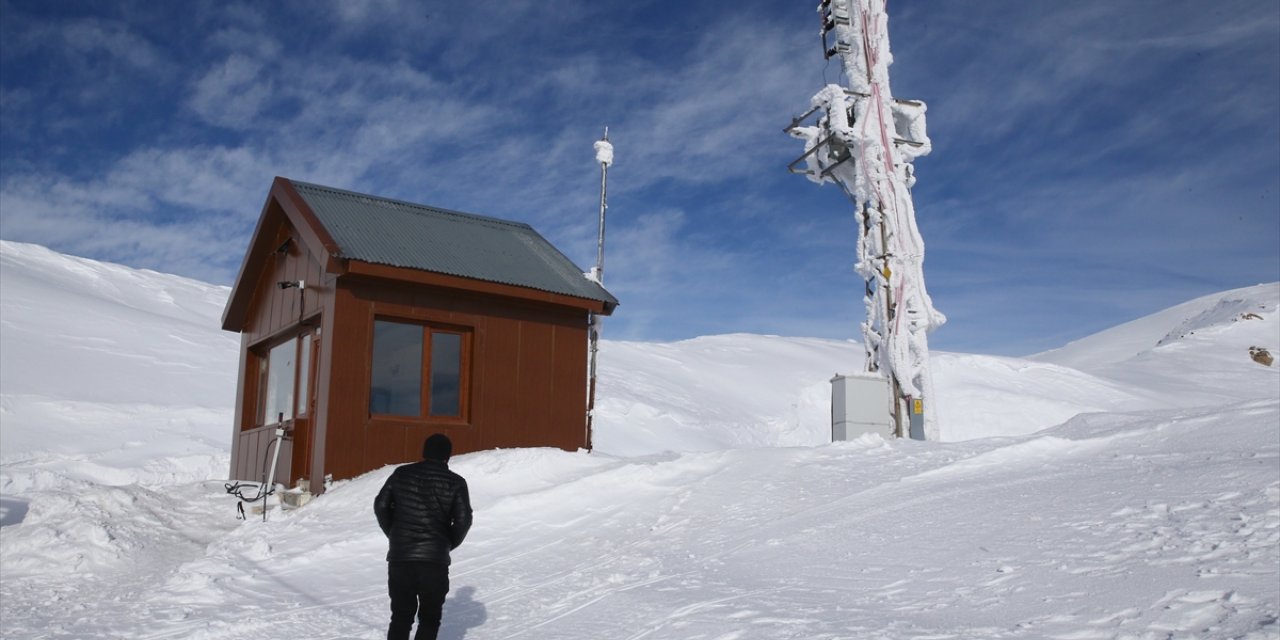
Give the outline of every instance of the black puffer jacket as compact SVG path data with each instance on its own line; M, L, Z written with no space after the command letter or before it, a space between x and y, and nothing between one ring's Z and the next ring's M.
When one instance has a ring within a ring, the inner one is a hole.
M434 460L425 460L397 468L388 479L375 500L374 509L379 525L389 539L388 561L421 561L449 565L450 551L462 543L472 524L472 513L466 481L447 467L446 463Z

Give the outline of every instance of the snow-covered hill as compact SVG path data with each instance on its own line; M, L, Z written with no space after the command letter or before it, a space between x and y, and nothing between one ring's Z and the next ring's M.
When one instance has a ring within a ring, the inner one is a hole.
M0 243L0 465L0 487L7 495L72 478L107 484L186 482L225 475L230 438L230 408L234 400L238 337L217 329L228 289L174 276L61 255L33 244Z
M1267 369L1250 360L1249 347L1261 346L1280 356L1280 282L1204 297L1028 359L934 352L932 359L943 440L956 441L987 437L1031 434L1086 412L1140 410L1218 404L1240 398L1280 397L1280 367ZM830 437L830 379L834 374L857 372L863 359L861 346L853 342L751 335L720 335L672 343L605 343L601 358L598 449L622 455L759 446L802 446L826 443Z
M1248 359L1250 345L1280 352L1280 284L1272 283L1196 300L1029 359L935 353L936 403L947 444L877 439L829 445L829 378L857 368L862 348L850 342L748 335L712 336L670 344L603 343L596 453L507 449L460 456L452 463L471 483L478 525L457 553L442 637L447 639L1048 638L1277 638L1280 625L1280 372ZM303 509L240 523L224 491L237 351L236 337L217 330L226 288L56 254L40 247L4 242L0 244L0 564L0 636L7 638L379 638L386 620L384 541L372 519L371 501L390 468L342 483Z

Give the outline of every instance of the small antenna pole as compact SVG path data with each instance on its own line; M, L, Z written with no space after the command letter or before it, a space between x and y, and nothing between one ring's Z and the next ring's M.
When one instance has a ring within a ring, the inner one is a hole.
M596 159L601 168L599 219L596 263L588 276L597 283L603 285L603 274L605 231L607 204L607 174L609 166L613 163L613 147L608 138L608 129L606 125L604 132L604 136L593 144L596 154ZM598 342L602 323L602 316L592 313L589 317L589 377L585 440L588 449L592 448L594 407L596 391Z
M597 258L595 269L595 279L598 283L603 284L603 274L605 231L607 204L607 176L608 168L612 161L612 146L608 139L608 128L606 125L603 138L594 144L597 154L597 159L601 166L601 177Z

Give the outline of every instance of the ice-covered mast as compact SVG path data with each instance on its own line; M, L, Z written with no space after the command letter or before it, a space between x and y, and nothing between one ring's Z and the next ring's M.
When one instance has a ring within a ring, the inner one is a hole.
M856 270L865 279L867 320L861 325L866 353L865 370L884 374L892 384L897 435L905 436L904 411L910 411L921 417L922 432L915 437L938 439L936 411L925 409L925 399L932 398L932 381L929 369L927 334L943 324L946 316L935 310L926 289L923 274L924 245L917 227L910 188L915 182L912 162L932 149L925 127L925 103L892 98L887 70L892 61L888 40L885 0L823 0L817 8L822 21L822 39L825 58L839 57L848 86L829 84L812 98L810 111L793 121L785 131L804 141L805 151L789 168L818 183L835 182L854 201L859 233ZM816 114L816 122L810 126L803 124Z
M607 206L607 175L609 166L613 163L613 147L608 138L608 128L605 127L603 138L593 144L597 160L601 168L599 217L597 255L596 263L587 276L603 286L603 275L605 226ZM593 419L596 387L598 342L602 323L602 316L593 313L590 318L589 330L589 374L586 431L586 443L592 443Z

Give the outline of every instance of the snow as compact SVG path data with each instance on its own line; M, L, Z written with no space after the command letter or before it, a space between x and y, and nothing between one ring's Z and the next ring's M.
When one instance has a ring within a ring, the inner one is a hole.
M753 335L710 336L676 343L602 342L594 453L527 448L456 456L451 465L470 481L477 526L455 557L441 638L664 639L1133 638L1277 638L1280 625L1280 372L1249 360L1249 345L1280 352L1280 282L1210 295L1028 359L934 353L936 394L944 442L863 439L829 444L829 378L858 367L863 347L854 342ZM386 636L385 541L372 516L372 501L391 466L339 483L305 507L238 521L224 487L238 351L236 337L218 330L226 288L59 255L36 246L2 242L0 267L0 637L11 638L373 639Z
M606 138L593 143L593 148L595 149L597 162L607 166L613 165L614 157L614 151L613 146Z

